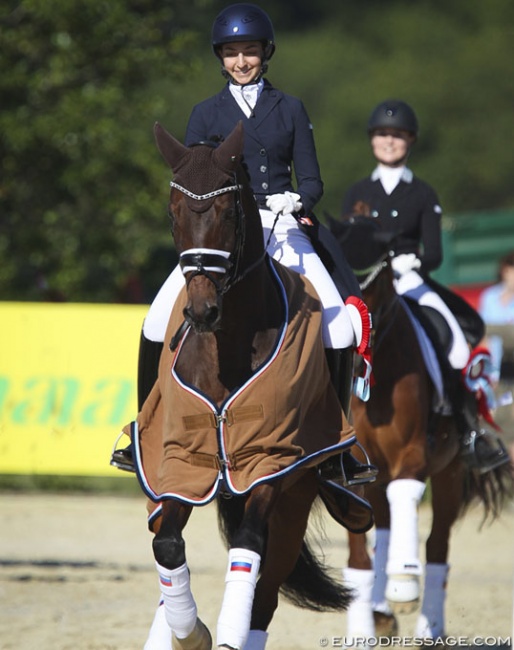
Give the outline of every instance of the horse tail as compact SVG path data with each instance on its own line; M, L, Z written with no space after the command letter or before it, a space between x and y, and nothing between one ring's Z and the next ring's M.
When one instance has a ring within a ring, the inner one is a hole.
M514 494L514 468L511 463L507 463L485 473L481 474L468 468L464 473L464 495L462 509L462 515L469 508L467 507L478 500L482 505L484 509L484 516L482 524L488 521L492 522L498 518L502 512L505 504L513 498Z
M311 550L307 540L304 540L300 555L292 572L280 588L280 592L289 602L298 607L318 612L326 612L343 611L347 609L352 599L352 591L342 585L342 578L336 579L329 570Z
M352 599L352 591L343 585L342 578L338 578L331 569L326 566L322 553L317 554L312 551L310 543L304 538L299 556L293 569L280 588L280 592L289 602L298 607L318 612L330 612L346 610ZM245 504L245 497L235 497L227 498L219 497L217 500L218 524L221 536L227 548L231 546L231 541L240 524L243 517ZM313 505L310 522L314 521L314 531L318 537L322 535L319 524L320 516L313 517L314 514L320 515L317 502ZM264 550L262 561L265 560L266 550Z

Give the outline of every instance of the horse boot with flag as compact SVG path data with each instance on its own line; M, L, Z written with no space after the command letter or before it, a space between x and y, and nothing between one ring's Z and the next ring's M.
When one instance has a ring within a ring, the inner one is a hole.
M353 456L349 450L328 459L319 465L319 474L321 479L340 483L344 486L353 486L368 483L375 480L378 472L377 468L371 464L365 450L360 444L356 444L366 457L366 462L362 463ZM350 403L353 385L353 370L354 352L353 348L337 349L326 348L325 352L332 383L335 389L345 415L349 420L350 412Z
M480 426L479 418L481 417L495 430L500 431L492 416L491 410L495 405L494 393L491 385L490 376L493 369L489 351L482 347L477 347L472 352L467 366L461 371L454 371L452 400L454 411L454 416L461 435L461 456L469 467L481 473L486 473L510 462L509 454L503 442L495 432Z
M138 382L137 386L138 402L138 411L141 411L142 407L154 385L157 378L160 358L163 347L163 342L155 342L147 339L142 330L140 340L138 362ZM111 457L110 464L115 467L124 471L135 472L135 469L131 442L126 448L115 449L122 434L116 440Z

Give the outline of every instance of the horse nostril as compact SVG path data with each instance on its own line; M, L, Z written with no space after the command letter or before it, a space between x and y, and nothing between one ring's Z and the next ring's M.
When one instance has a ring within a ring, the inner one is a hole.
M218 305L210 305L203 305L201 309L196 309L191 305L186 306L183 311L185 320L198 332L214 331L219 323L221 316L221 311Z
M220 315L220 311L218 306L214 305L207 308L205 314L205 322L211 326L215 324L219 319Z

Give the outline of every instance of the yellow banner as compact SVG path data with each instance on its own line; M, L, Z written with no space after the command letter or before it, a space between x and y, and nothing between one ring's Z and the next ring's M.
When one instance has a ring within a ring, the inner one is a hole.
M135 418L137 411L136 387L138 346L142 323L148 309L146 305L110 305L55 303L5 303L0 303L1 340L0 345L0 474L49 474L91 476L121 476L127 474L110 466L109 461L113 444L122 427Z

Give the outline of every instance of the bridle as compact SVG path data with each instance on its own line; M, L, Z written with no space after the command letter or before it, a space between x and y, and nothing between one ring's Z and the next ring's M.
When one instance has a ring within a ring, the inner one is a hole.
M391 255L389 250L378 259L376 263L365 269L356 270L352 269L356 276L365 276L363 280L359 282L359 288L363 291L370 287L380 274L388 265L388 259ZM397 310L400 303L395 291L393 300L386 306L382 305L372 314L375 333L378 331L378 326L380 322L384 322L389 313ZM394 318L391 318L388 323L386 329L382 331L380 337L375 337L373 344L374 350L376 351L387 332L393 326Z
M195 200L201 201L213 198L226 193L234 193L237 224L234 250L231 252L207 248L194 248L183 251L179 256L179 265L185 277L187 273L186 286L197 276L202 275L214 284L218 296L224 295L238 282L242 280L247 274L262 262L266 255L265 251L255 262L243 269L242 264L242 256L246 239L246 217L242 206L241 195L242 185L238 183L234 173L234 183L204 194L200 195L194 193L175 182L170 181L170 187L178 190L187 196ZM212 273L218 273L224 276L220 282Z
M387 261L390 255L389 251L382 255L376 263L369 267L365 269L359 270L352 269L356 277L366 275L363 281L359 283L359 288L363 291L371 285L375 280L384 268L386 268L388 264Z

